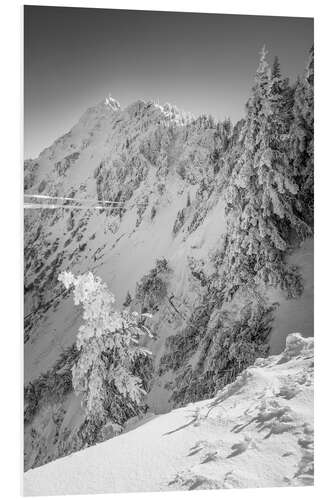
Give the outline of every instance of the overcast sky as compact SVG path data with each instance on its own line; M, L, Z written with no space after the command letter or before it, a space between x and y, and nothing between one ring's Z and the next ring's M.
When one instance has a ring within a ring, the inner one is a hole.
M293 79L304 70L308 52L313 42L313 20L304 18L287 18L277 17L148 12L94 9L25 6L24 25L25 60L24 69L25 92L24 97L25 121L25 158L38 156L41 150L70 129L87 108L101 101L107 94L111 94L123 107L138 99L159 99L160 103L170 102L196 115L205 112L222 119L229 116L234 122L243 116L245 103L249 95L261 48L264 43L269 51L269 59L279 55L283 74Z

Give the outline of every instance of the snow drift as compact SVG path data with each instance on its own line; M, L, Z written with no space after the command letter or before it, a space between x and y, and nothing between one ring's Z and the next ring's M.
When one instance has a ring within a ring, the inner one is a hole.
M297 332L287 337L285 350L281 354L259 359L253 365L242 372L235 381L218 392L215 398L197 402L146 421L136 428L105 442L27 472L24 476L24 495L52 495L94 493L235 488L313 485L313 338L304 338Z

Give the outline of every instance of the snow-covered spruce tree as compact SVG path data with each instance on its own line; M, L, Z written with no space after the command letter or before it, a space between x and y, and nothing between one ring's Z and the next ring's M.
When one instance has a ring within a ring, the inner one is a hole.
M254 158L258 147L257 143L262 119L265 112L269 83L269 68L266 59L266 53L264 48L261 55L260 63L255 76L255 81L251 96L246 106L247 113L244 125L243 151L234 167L226 194L227 202L227 209L231 214L228 225L228 235L225 246L224 268L229 270L230 278L228 291L231 295L242 283L246 283L253 269L255 257L251 257L258 249L258 244L255 237L257 221L256 216L257 207L256 200L257 183L255 179Z
M117 423L122 424L128 415L132 416L140 413L144 407L142 380L133 373L133 366L137 364L138 358L146 359L148 364L149 353L138 345L139 338L143 335L149 335L149 331L140 324L140 316L136 313L131 313L127 311L120 312L113 309L114 297L100 278L96 277L90 272L75 277L71 272L62 272L59 276L59 280L63 283L66 289L73 288L74 300L75 305L82 304L84 324L79 328L77 339L78 359L72 370L72 381L75 392L82 397L87 417L97 427L114 418L116 413ZM113 412L115 404L118 411Z
M160 374L170 369L177 370L176 378L167 385L172 391L171 399L176 406L182 406L191 402L214 396L218 390L234 380L240 372L253 363L256 358L266 356L269 349L266 339L270 332L273 319L274 305L270 306L263 300L256 302L250 300L237 313L210 306L206 301L207 307L201 307L201 311L195 311L192 317L196 319L196 323L190 324L182 331L168 338L166 344L172 350L163 355L160 362ZM188 361L195 352L196 362Z
M301 204L302 210L306 216L308 223L313 227L314 209L314 49L312 46L310 53L308 62L305 73L302 78L298 79L296 86L294 98L294 104L292 112L293 118L290 134L291 140L291 156L293 163L295 176L300 189L298 196Z
M275 58L271 74L269 90L267 97L268 109L266 117L263 121L261 129L260 146L256 155L254 165L258 172L258 176L261 198L263 202L263 217L272 221L277 233L275 238L274 231L272 239L274 244L276 238L281 237L287 244L291 237L291 232L296 231L297 235L302 239L309 234L310 229L302 218L302 212L296 196L299 190L294 174L289 154L289 104L286 99L285 82L281 76L279 61Z
M272 72L266 60L266 52L263 48L255 79L252 95L247 104L247 112L243 150L235 167L227 196L228 207L232 215L229 224L225 253L225 268L228 275L228 294L232 295L239 286L260 281L288 289L289 295L295 295L300 288L298 277L294 270L288 270L285 264L285 256L293 237L303 238L309 228L300 217L296 206L298 187L294 179L292 166L289 157L288 129L289 123L286 100L285 83L281 76L278 60L275 60Z
M213 139L212 152L210 155L210 162L212 163L214 175L218 174L223 166L225 154L228 148L229 143L232 130L232 125L229 117L222 122L217 122L215 131L213 135Z

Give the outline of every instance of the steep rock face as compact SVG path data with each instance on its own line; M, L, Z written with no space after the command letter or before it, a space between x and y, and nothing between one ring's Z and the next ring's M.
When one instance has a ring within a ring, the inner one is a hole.
M224 193L232 166L235 148L239 147L242 123L233 128L229 122L219 123L208 117L193 118L170 105L160 106L150 102L137 101L123 110L111 97L94 107L88 110L70 131L41 153L37 159L25 161L25 193L76 199L56 201L58 208L28 209L25 215L25 354L26 414L25 446L26 468L34 467L81 448L85 443L83 428L84 416L77 397L73 394L70 381L71 367L75 359L75 338L81 319L81 311L74 308L71 299L56 279L62 270L71 269L75 274L90 271L102 277L114 294L120 308L130 291L132 309L142 309L144 302L142 295L136 293L137 285L156 265L156 259L166 259L170 270L165 282L166 290L154 304L153 316L148 325L157 339L146 344L152 350L156 375L148 396L149 407L155 412L166 412L173 406L211 396L258 356L268 352L268 337L279 307L275 302L286 300L282 293L263 287L264 301L244 291L239 293L228 306L223 305L223 290L218 297L210 283L218 279L219 255L227 228ZM246 346L252 346L249 356L234 369L234 360L239 354L239 345L235 341L239 331ZM289 332L287 321L280 336ZM254 325L258 326L255 338L251 334Z

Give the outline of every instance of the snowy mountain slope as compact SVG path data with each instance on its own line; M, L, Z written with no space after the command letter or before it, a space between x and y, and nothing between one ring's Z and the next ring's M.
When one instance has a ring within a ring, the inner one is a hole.
M148 397L149 408L156 413L170 411L174 404L170 399L176 371L168 369L161 373L160 360L166 354L166 341L187 326L196 307L200 307L205 288L199 280L195 262L208 277L212 272L212 254L219 249L227 226L224 193L227 177L228 154L237 142L241 129L241 124L232 128L230 123L217 123L209 117L194 119L169 105L162 107L150 102L139 101L123 109L110 97L88 111L70 131L41 153L37 159L25 162L25 193L75 198L80 204L65 200L62 204L70 208L27 210L25 216L25 387L39 379L41 385L55 377L61 378L62 371L49 374L67 348L73 347L78 329L82 322L82 312L74 307L72 298L67 295L57 280L60 271L69 269L78 274L91 270L105 281L116 297L116 306L121 307L128 291L134 298L137 284L155 265L157 258L166 258L171 270L168 280L168 293L155 312L149 326L156 336L156 341L145 341L153 353L155 375ZM25 450L26 468L34 467L80 448L83 444L79 435L83 417L79 399L73 393L69 383L64 394L56 391L41 404L37 396L28 403L30 414L25 430ZM271 344L278 335L280 346L289 331L297 330L312 336L311 324L312 310L307 307L299 307L299 324L290 323L302 298L312 286L309 279L302 297L289 301L280 292L267 290L269 304L279 302L271 337ZM184 361L195 369L203 353L201 347ZM85 208L98 203L106 208L102 211ZM142 303L133 300L133 308L140 310ZM312 251L310 246L306 259L311 264ZM111 207L104 200L122 204ZM241 301L236 301L233 306L237 309ZM211 360L209 353L206 359L208 366ZM71 372L67 362L66 376Z
M290 334L287 339L284 353L264 359L258 359L255 364L241 373L236 380L217 393L216 398L197 402L149 420L138 427L108 441L26 472L24 476L24 495L50 495L92 493L206 489L313 485L313 339L304 338L299 334Z
M178 304L183 303L189 309L198 296L190 291L193 280L186 261L191 256L207 259L209 251L216 246L223 230L223 202L217 189L209 199L203 182L212 183L214 176L209 157L216 140L216 125L209 120L194 121L167 104L163 107L139 101L122 111L116 102L109 98L104 102L87 111L72 130L41 153L37 160L25 162L25 193L76 198L80 203L76 210L74 202L62 201L61 205L71 205L70 208L27 210L25 217L25 386L50 371L65 350L74 344L79 326L82 322L80 310L74 310L72 299L65 294L57 280L59 273L66 268L80 274L89 270L102 277L116 296L120 308L128 290L134 296L137 282L154 266L157 258L167 258L172 269L169 287ZM77 428L60 426L56 432L53 425L54 415L66 416L77 403L74 397L52 399L26 428L26 467L57 457L68 448L68 432L71 437ZM153 351L157 367L165 339L182 321L166 300L151 326L159 338L149 346ZM157 399L151 402L153 410L169 410L168 393L161 386ZM104 200L123 201L122 208L109 208L105 203L105 210L80 210L80 206L96 205L97 199L100 205ZM178 213L185 213L183 227L173 230ZM60 438L53 444L54 435Z
M111 287L120 303L124 300L126 292L133 289L139 278L153 266L157 256L168 256L178 250L179 237L175 242L172 228L178 212L185 207L187 196L195 196L198 186L183 181L171 168L177 146L165 144L168 151L168 173L160 172L159 158L155 158L154 162L146 160L139 150L156 137L156 132L162 120L170 125L169 115L157 106L138 102L121 112L115 104L110 110L107 104L88 111L70 132L41 154L36 162L37 168L33 183L25 193L38 193L42 185L42 194L63 196L70 195L87 202L104 198L104 193L98 192L98 183L94 176L102 164L106 171L106 177L102 184L110 200L118 197L121 187L120 178L127 177L129 194L125 189L121 196L131 196L125 209L109 210L103 213L65 209L34 211L26 215L25 270L25 316L38 309L38 314L29 316L26 331L33 325L33 332L26 343L25 380L29 381L40 373L43 367L37 367L35 358L31 359L30 354L34 357L39 355L32 337L40 339L48 325L42 324L40 333L37 326L40 311L54 296L54 288L58 288L56 271L70 267L82 271L95 268ZM64 310L54 316L55 331L52 337L64 347L75 340L75 327L57 321L64 316ZM149 146L163 161L165 152L162 147ZM75 160L69 160L69 151L77 148ZM131 173L129 165L133 160L137 162ZM164 129L164 123L160 134L168 135L168 128ZM119 270L114 276L110 275L110 268ZM107 185L109 172L115 177ZM151 221L151 211L153 207L157 213ZM117 162L121 162L124 173L119 171ZM56 166L60 163L66 167L65 172ZM128 152L125 143L133 139ZM61 336L65 331L65 342L58 336L58 330ZM187 246L196 245L190 237ZM147 249L147 237L151 243L151 249ZM85 135L91 137L90 142L86 143ZM188 253L185 249L183 253L185 260ZM119 183L115 188L113 180ZM206 146L206 156L210 152ZM33 342L33 349L28 349ZM145 133L146 122L148 129Z

